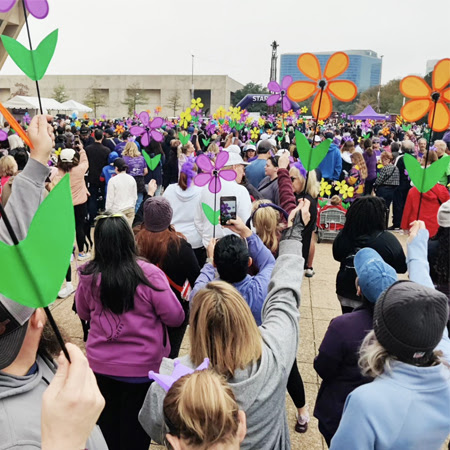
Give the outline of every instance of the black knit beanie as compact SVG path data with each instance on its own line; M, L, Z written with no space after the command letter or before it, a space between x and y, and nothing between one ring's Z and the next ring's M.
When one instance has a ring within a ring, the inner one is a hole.
M448 317L448 301L446 295L434 289L426 287L410 281L399 281L386 290L376 302L374 312L374 329L377 340L388 352L402 362L414 365L425 365L430 361L433 351L441 340Z

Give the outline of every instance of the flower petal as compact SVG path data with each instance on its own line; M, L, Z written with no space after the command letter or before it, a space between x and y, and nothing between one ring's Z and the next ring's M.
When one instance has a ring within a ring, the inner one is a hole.
M229 157L229 153L226 151L221 151L217 156L215 163L215 166L217 170L218 170L225 166L228 161Z
M446 58L439 61L436 65L433 71L432 76L432 85L434 90L441 90L446 87L450 82L450 58Z
M208 187L210 192L214 194L220 192L221 188L221 182L219 176L212 176Z
M314 54L308 53L304 53L299 56L297 63L299 70L307 77L313 80L318 81L321 77L321 67L318 58Z
M267 104L268 106L272 106L276 104L280 98L280 94L274 94L270 96L269 96L267 100Z
M25 0L25 4L28 11L29 11L31 15L38 19L42 19L46 18L49 12L49 6L47 0Z
M139 114L139 118L144 126L147 126L149 123L149 115L147 111L143 111Z
M335 52L328 60L324 72L324 77L328 80L332 79L337 77L346 71L349 65L349 58L347 54L343 52Z
M432 106L432 102L430 98L422 98L420 99L415 99L407 102L401 109L401 115L406 121L410 122L414 122L422 118L429 110Z
M436 109L434 121L433 120L434 105L431 107L429 115L428 122L429 126L436 132L441 132L446 130L450 124L450 112L448 108L442 101L438 101L436 105Z
M157 142L162 142L163 140L163 136L159 131L153 130L150 133L153 140L155 140Z
M281 88L277 81L270 81L268 84L268 90L276 93L281 91Z
M16 0L2 0L4 1L0 1L0 11L1 13L5 13L9 11L14 5L16 2Z
M150 142L150 138L149 133L148 131L145 131L141 138L141 142L142 146L146 147L148 146Z
M450 103L450 88L446 88L442 93L442 99L445 103L446 102Z
M154 129L156 128L160 128L164 123L164 119L160 117L155 117L157 118L153 119L150 125L150 127Z
M292 82L293 80L292 76L288 75L287 75L282 78L281 88L284 90L286 90Z
M196 163L198 167L199 168L203 171L208 173L209 175L214 169L214 168L210 160L206 155L202 154L196 158Z
M234 170L228 169L225 170L223 170L219 171L219 176L225 180L230 181L236 180L237 174Z
M138 136L142 135L145 131L145 129L143 127L139 126L132 126L129 131L134 136Z
M211 174L209 173L201 173L197 175L196 175L194 179L195 186L196 185L200 187L205 186L209 181L210 183L211 178L213 178Z
M347 80L340 80L336 81L329 81L327 88L332 95L341 101L348 102L352 101L356 97L357 93L357 89L356 85L352 82Z
M321 94L320 91L316 94L315 98L312 104L312 114L316 119L320 120L324 120L330 116L332 112L332 100L327 90L324 90L321 101L320 100L320 97ZM318 111L319 101L320 103L320 111Z
M283 96L282 103L282 107L283 111L289 111L291 108L291 104L288 97L287 96Z
M292 101L299 102L303 101L307 99L313 95L317 91L317 86L315 82L307 81L296 81L290 85L287 91L287 95Z
M407 76L401 80L399 88L403 96L410 98L422 98L427 97L431 95L431 89L424 79L418 76Z

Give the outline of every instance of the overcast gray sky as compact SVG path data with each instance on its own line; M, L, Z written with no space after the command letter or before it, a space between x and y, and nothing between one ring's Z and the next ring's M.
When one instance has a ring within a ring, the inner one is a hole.
M448 23L450 15L450 0L320 0L312 1L290 0L187 0L171 0L158 2L153 0L49 0L50 12L46 19L38 20L29 16L34 48L52 30L59 27L59 40L56 52L47 74L191 74L191 53L195 54L195 74L226 74L242 83L253 82L268 84L271 51L270 44L275 39L280 44L279 53L299 52L334 51L349 49L371 49L384 56L382 82L412 74L424 74L427 60L450 57L450 37ZM3 69L2 74L20 74L19 70L9 58ZM18 40L24 44L28 43L24 27Z

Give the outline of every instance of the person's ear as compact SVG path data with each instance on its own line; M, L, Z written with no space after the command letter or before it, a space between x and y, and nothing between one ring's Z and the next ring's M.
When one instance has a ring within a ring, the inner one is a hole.
M248 262L248 267L250 267L252 265L253 261L252 257L249 257Z
M46 316L44 310L41 308L37 308L39 309L36 309L32 316L30 318L30 326L34 329L38 329L42 330L43 329L46 322Z
M166 438L169 443L174 450L181 450L181 446L180 439L177 437L170 434L166 434Z
M246 435L247 430L246 419L246 415L244 411L240 410L238 412L239 424L237 433L239 441L239 443L242 443Z

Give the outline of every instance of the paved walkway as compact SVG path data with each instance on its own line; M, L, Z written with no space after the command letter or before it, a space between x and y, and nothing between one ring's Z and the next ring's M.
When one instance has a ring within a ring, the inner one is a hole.
M307 401L312 419L307 433L299 434L294 431L296 409L288 394L286 396L288 419L291 431L291 437L292 449L326 450L327 447L318 430L316 419L312 417L315 401L320 384L320 380L313 368L313 361L331 319L342 313L335 292L335 279L339 266L332 256L332 244L326 241L316 245L316 252L314 266L316 274L313 278L304 278L302 286L302 294L300 310L300 343L297 356L300 372L304 381ZM71 309L73 301L73 295L66 299L57 301L53 306L54 315L57 322L66 333L72 342L84 347L80 322ZM185 338L180 354L186 354L188 342ZM407 237L397 234L398 238L404 246ZM162 449L163 447L152 445L152 449ZM77 280L75 273L73 279L76 284Z

